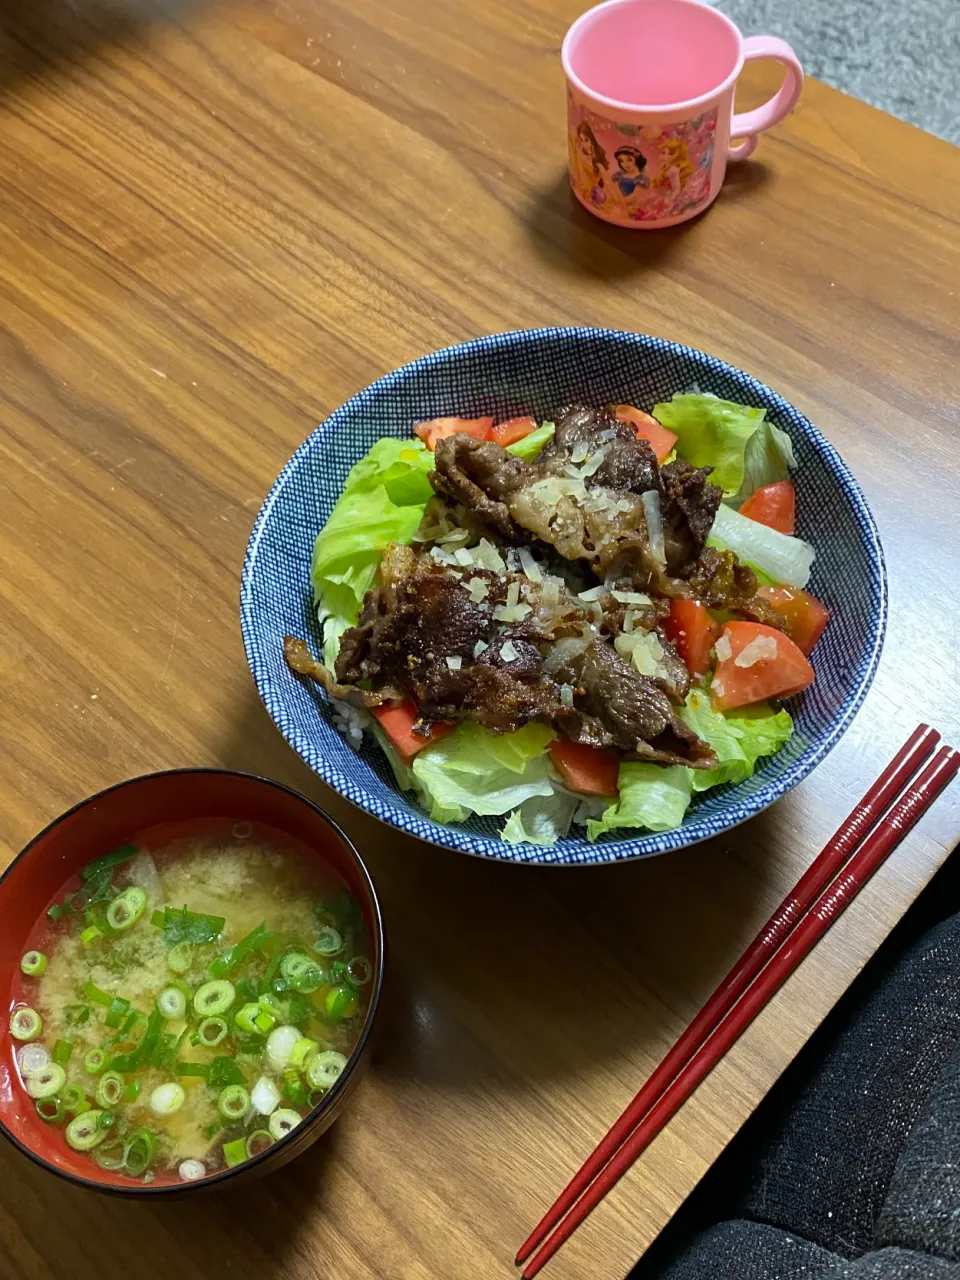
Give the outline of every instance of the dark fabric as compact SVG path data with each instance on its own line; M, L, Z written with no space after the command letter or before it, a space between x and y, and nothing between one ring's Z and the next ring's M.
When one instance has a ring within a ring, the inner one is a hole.
M666 1272L662 1273L664 1280L741 1280L820 1280L840 1259L815 1245L770 1226L736 1219L719 1223L704 1231L683 1247ZM633 1274L638 1276L642 1265Z

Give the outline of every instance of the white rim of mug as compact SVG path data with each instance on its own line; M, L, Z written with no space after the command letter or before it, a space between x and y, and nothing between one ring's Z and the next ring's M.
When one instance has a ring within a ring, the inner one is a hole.
M569 28L564 38L561 50L562 65L567 79L586 97L611 109L635 114L660 115L695 109L708 104L721 95L736 81L744 65L744 37L736 24L723 13L700 0L669 0L674 4L706 10L715 18L721 21L734 34L738 48L736 64L728 76L715 88L695 98L657 105L630 103L608 97L588 87L573 70L571 64L571 45L585 28L593 25L606 10L646 3L648 0L605 0L585 12Z

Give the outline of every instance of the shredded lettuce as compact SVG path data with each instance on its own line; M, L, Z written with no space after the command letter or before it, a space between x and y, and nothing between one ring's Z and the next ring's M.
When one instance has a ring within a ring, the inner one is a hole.
M661 424L677 435L677 451L680 457L698 467L708 466L713 468L712 481L720 486L726 495L738 494L744 481L746 445L765 419L765 410L741 405L723 400L708 394L675 394L671 401L658 403L654 408L653 415Z
M696 792L727 783L740 783L753 775L759 757L776 753L793 734L793 721L786 709L775 712L765 703L742 709L735 715L718 712L712 708L708 694L701 690L692 690L680 715L690 728L713 747L720 763L714 770L692 770L692 789Z
M756 490L788 479L790 471L797 466L789 435L769 422L764 420L747 441L744 453L744 470L743 479L738 493L729 501L738 507L750 497Z
M552 846L562 836L567 834L580 803L578 798L560 790L555 790L552 795L532 797L511 813L504 826L502 836L505 842L512 844L526 843L546 847Z
M555 789L548 775L547 744L556 735L548 726L531 723L511 733L498 735L470 721L465 721L440 741L425 748L414 759L412 773L435 821L463 821L469 814L492 815L508 813L535 796L550 797Z
M377 720L371 716L368 724L390 765L397 784L401 791L417 790L417 785L412 770L396 750Z
M599 820L590 820L587 824L588 838L593 841L606 832L622 827L641 828L655 832L672 830L681 825L692 795L691 770L683 766L662 766L650 763L624 762L619 768L619 800L606 809Z
M506 451L529 462L536 458L546 445L552 440L555 433L555 424L551 422L544 422L540 427L522 439L507 447Z
M777 584L801 588L806 586L815 556L813 547L801 539L783 534L744 516L730 507L720 504L707 544L734 551L741 560L757 567Z

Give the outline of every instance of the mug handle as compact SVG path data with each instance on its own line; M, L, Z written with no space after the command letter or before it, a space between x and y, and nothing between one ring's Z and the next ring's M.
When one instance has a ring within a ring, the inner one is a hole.
M748 36L744 40L744 63L771 57L785 66L785 78L777 93L766 103L751 111L732 115L730 139L741 139L729 146L728 158L732 160L745 159L755 151L759 134L777 124L793 109L799 99L803 84L803 71L796 54L787 42L775 36Z

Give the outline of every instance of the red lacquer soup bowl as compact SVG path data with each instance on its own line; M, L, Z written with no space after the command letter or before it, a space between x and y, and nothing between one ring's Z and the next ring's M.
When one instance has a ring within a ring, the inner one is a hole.
M227 771L192 769L153 774L123 782L83 802L54 821L19 854L0 879L0 1132L36 1163L69 1180L111 1193L141 1196L181 1195L217 1187L240 1178L250 1178L281 1167L307 1148L336 1120L357 1085L369 1055L371 1032L380 1001L384 960L384 935L379 904L368 871L351 842L326 814L297 793L269 780ZM373 972L366 1018L347 1065L331 1088L295 1129L259 1154L233 1167L191 1182L141 1182L97 1166L86 1154L72 1150L65 1141L62 1126L44 1123L19 1081L15 1055L21 1047L10 1035L7 1019L24 992L20 959L34 943L36 925L67 882L92 860L130 840L132 834L173 825L185 833L224 820L268 829L296 844L342 880L359 906L369 940Z

